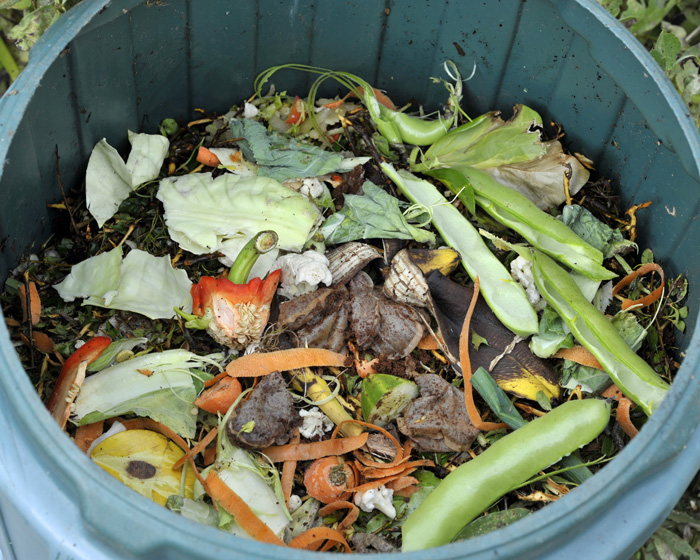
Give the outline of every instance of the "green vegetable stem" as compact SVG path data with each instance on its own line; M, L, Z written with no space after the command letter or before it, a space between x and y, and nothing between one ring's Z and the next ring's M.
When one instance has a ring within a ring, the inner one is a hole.
M249 275L259 256L273 249L277 246L278 236L276 232L271 230L267 230L258 233L250 239L242 249L233 264L228 275L228 279L235 284L246 284Z
M464 267L472 279L479 277L483 297L500 321L515 334L526 336L538 332L537 315L528 300L524 289L514 281L506 268L488 248L478 232L459 210L447 201L433 185L403 170L397 170L389 164L382 164L382 169L408 199L427 208L431 212L433 224L446 243L460 253Z
M446 544L452 541L460 530L504 495L544 469L596 438L608 424L611 408L605 401L597 399L585 399L566 402L544 416L536 419L498 440L476 458L463 464L449 474L440 484L406 520L402 526L403 552L425 549Z
M429 146L445 135L456 122L460 111L459 105L462 95L462 80L455 64L449 61L445 63L445 68L449 76L454 79L455 85L443 81L449 92L448 111L443 115L439 115L437 119L425 119L407 114L390 108L380 102L377 97L376 90L365 80L353 74L300 64L288 64L270 68L263 72L256 78L255 85L256 93L260 95L264 84L279 70L284 69L299 70L319 74L319 78L314 82L309 91L308 104L313 107L318 89L326 79L333 79L348 89L363 101L378 132L392 144L409 144L417 146ZM313 111L309 115L313 119Z
M624 394L643 409L647 415L651 415L663 399L669 387L667 383L654 371L650 365L630 348L607 317L587 300L569 274L546 255L534 250L533 267L535 282L540 293L562 318L578 342L592 353Z

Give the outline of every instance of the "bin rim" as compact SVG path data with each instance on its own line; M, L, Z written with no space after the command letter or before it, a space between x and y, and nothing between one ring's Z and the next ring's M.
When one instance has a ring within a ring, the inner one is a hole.
M123 485L93 464L57 426L39 399L14 351L5 323L0 321L0 369L8 374L2 382L15 398L9 400L9 413L19 420L18 431L29 439L44 463L60 470L63 476L74 481L73 491L82 511L96 513L105 508L127 510L151 519L162 529L171 528L184 537L178 539L178 549L184 544L196 558L208 550L226 550L234 543L238 551L260 557L277 557L278 548L229 535L222 531L193 523L134 493L125 493ZM682 413L698 419L693 405L700 397L697 377L700 367L699 316L695 321L685 358L667 396L636 438L609 464L585 484L586 492L575 490L560 500L511 526L469 541L471 553L494 551L516 544L543 545L537 530L543 527L558 527L558 534L565 538L568 531L580 527L580 518L592 513L609 492L621 492L645 477L662 469L676 458L694 432L690 427L682 433L669 433L668 421L671 416ZM14 134L22 122L31 98L15 95L12 91L39 87L45 72L81 30L93 23L93 19L113 3L109 0L86 0L66 13L35 46L34 55L27 67L0 101L0 157L5 159ZM599 23L612 31L634 56L657 85L670 96L668 101L695 158L693 177L699 179L700 136L683 110L680 97L652 58L625 28L593 0L572 0L562 3L565 10L577 5L586 10ZM430 551L433 558L454 558L463 556L464 543L454 543ZM119 536L102 522L91 520L88 512L86 522L102 530L109 540ZM149 550L168 546L169 540L156 535L144 547ZM310 555L302 551L285 550L285 555L292 559L309 559ZM119 7L128 10L142 3L138 0L125 0ZM408 559L422 557L423 552L403 553ZM396 558L393 554L378 554L377 558Z

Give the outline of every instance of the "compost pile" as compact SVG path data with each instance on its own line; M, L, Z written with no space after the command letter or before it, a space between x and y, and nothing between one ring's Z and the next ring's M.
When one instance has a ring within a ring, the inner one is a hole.
M627 444L662 401L676 370L674 332L684 328L686 280L666 277L650 249L636 247L637 217L649 203L621 209L612 187L583 155L566 153L561 129L520 104L507 119L495 111L471 118L461 108L463 82L455 65L446 62L448 101L437 116L410 107L396 108L388 96L352 74L296 65L272 68L256 79L255 94L223 115L206 114L187 124L164 119L158 134L129 133L130 149L123 155L102 139L90 157L85 180L53 205L60 217L55 236L16 268L3 293L3 310L20 356L48 411L93 461L132 489L189 519L257 540L295 548L365 552L415 550L466 539L514 522L581 485ZM302 98L271 88L278 71L310 72L318 78ZM334 98L319 97L333 83Z

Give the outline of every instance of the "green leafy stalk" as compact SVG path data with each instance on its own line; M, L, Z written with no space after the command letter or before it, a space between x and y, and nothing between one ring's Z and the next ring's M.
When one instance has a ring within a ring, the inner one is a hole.
M413 116L387 107L378 100L374 88L365 80L354 74L300 64L288 64L272 67L261 73L255 80L256 95L261 95L262 86L278 71L284 69L297 70L318 74L319 78L311 86L307 103L313 108L319 87L328 79L333 79L349 90L362 100L378 132L392 144L410 144L420 146L430 145L446 134L455 123L460 111L459 105L462 95L461 77L454 62L447 61L444 66L447 72L455 81L454 85L443 81L450 94L448 104L450 108L446 114L435 119L429 120ZM314 120L314 111L309 111L309 118ZM325 133L315 125L322 137Z

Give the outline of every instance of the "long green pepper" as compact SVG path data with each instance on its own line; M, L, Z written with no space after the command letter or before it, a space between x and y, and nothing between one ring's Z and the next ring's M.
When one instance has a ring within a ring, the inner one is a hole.
M569 274L544 253L533 251L533 269L535 282L539 291L549 305L553 307L566 323L576 340L591 352L623 393L640 407L649 417L664 398L670 386L653 369L650 365L628 346L606 316L587 300Z

